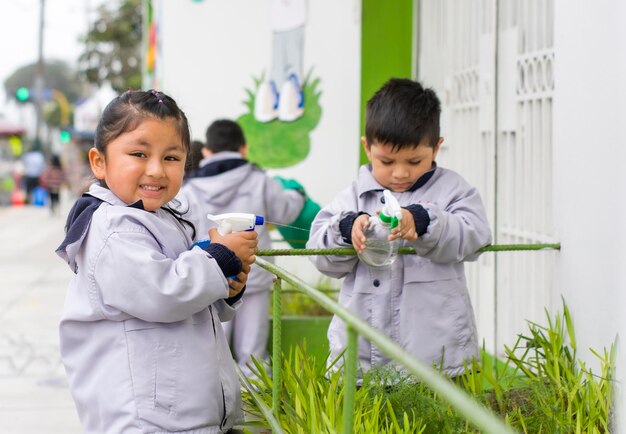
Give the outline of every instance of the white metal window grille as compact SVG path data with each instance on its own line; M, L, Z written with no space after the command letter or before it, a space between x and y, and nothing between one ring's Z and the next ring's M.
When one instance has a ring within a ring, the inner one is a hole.
M442 134L445 140L438 160L444 166L457 171L481 192L497 243L534 243L553 242L551 199L552 185L552 97L554 86L552 66L553 57L553 0L420 0L418 8L418 77L425 85L435 88L442 101ZM488 350L501 352L504 344L510 345L526 327L525 320L544 321L544 308L551 310L553 304L552 283L553 252L483 254L477 263L467 264L468 282L480 333Z

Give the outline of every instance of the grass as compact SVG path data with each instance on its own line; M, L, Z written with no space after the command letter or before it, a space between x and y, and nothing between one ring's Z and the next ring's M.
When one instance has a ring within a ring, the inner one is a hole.
M614 375L614 346L601 352L591 351L599 361L599 373L593 373L576 355L576 340L570 313L565 303L563 312L552 317L546 312L547 325L528 322L528 333L519 335L514 347L505 347L507 358L502 361L495 360L483 350L480 360L473 360L466 367L466 373L451 380L502 418L509 425L522 433L611 433L612 415L612 379ZM353 433L474 433L478 432L443 400L416 379L394 368L387 367L371 371L364 375L362 386L356 390ZM329 368L307 355L306 346L291 348L283 360L282 369L283 386L279 421L286 433L335 433L341 431L344 389L341 379L341 370ZM271 408L272 383L265 370L257 363L258 379L253 381L253 386ZM261 418L260 412L248 395L244 392L244 408L252 417Z

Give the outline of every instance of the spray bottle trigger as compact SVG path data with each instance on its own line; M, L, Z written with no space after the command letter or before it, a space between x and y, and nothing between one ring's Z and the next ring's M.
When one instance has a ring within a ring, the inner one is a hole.
M200 240L193 243L190 248L191 249L195 246L197 246L204 250L210 243L211 242L210 239L206 239L204 240Z

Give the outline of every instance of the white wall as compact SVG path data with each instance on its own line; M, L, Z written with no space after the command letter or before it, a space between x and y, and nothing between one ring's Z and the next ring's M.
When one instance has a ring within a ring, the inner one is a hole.
M226 117L235 119L247 111L242 101L247 99L245 89L254 87L253 77L258 77L264 70L268 75L271 58L271 33L270 26L271 0L216 0L197 2L189 0L154 0L163 9L154 8L161 27L160 39L161 47L161 90L171 95L181 106L189 118L193 138L203 140L206 128L214 119ZM322 110L321 120L311 134L311 148L306 160L290 168L269 171L271 175L278 174L284 177L298 179L312 198L323 206L352 181L357 173L359 156L360 52L361 16L360 1L309 0L305 30L304 67L305 74L313 67L312 78L320 78L320 103ZM279 258L277 263L314 285L322 277L305 257ZM276 244L276 248L288 247Z
M221 117L237 118L247 111L243 103L246 98L245 89L254 87L253 79L263 71L268 72L271 58L270 0L215 0L202 2L161 0L163 10L159 15L162 19L162 90L172 95L187 113L192 129L192 137L203 140L206 127L215 119ZM304 72L313 67L313 77L320 77L322 117L311 138L311 150L307 159L296 166L279 171L282 176L297 178L316 201L325 204L353 180L358 167L360 83L360 1L310 0L308 6L304 53Z
M589 346L598 350L610 345L617 334L626 332L626 233L624 229L626 222L626 137L624 129L626 122L626 9L625 3L610 0L586 1L556 0L555 5L555 74L554 147L555 211L558 234L562 247L557 266L557 288L561 289L574 317L580 356L590 361L594 359L588 351ZM618 359L618 378L624 380L624 349L620 348ZM620 418L626 422L626 412L621 411ZM621 432L626 432L626 424L622 424Z

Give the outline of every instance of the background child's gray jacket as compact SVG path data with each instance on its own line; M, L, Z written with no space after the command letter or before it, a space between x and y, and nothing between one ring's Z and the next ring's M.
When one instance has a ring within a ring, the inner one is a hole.
M234 212L249 213L264 216L267 221L283 224L289 224L297 218L304 204L305 198L299 191L283 189L280 182L270 177L260 168L247 162L238 152L222 151L202 161L201 168L213 163L232 161L240 163L238 167L210 176L193 177L187 180L181 190L183 201L189 204L189 219L196 226L196 240L207 239L209 227L215 226L206 219L206 214L218 214ZM246 286L246 292L251 293L269 289L273 279L272 275L258 266L253 264ZM259 249L270 249L271 243L267 225L257 227ZM265 258L272 261L274 258Z
M218 264L208 253L197 247L189 250L192 241L189 229L164 209L150 212L127 206L109 190L94 184L88 194L105 201L98 206L80 238L58 252L76 273L70 284L60 326L61 351L71 390L85 433L217 433L226 431L242 419L240 387L230 352L217 316L227 321L235 311L224 300L228 295L228 284Z
M477 259L476 250L491 243L490 230L482 202L477 191L471 187L455 172L437 166L432 176L424 185L412 192L393 193L403 207L414 204L422 204L431 219L426 233L415 242L403 244L415 247L418 255L400 255L391 267L380 269L369 268L355 256L312 256L311 260L322 273L337 278L345 277L338 301L390 337L408 351L428 364L435 363L450 375L463 373L463 360L478 355L477 336L473 312L466 285L463 261ZM308 248L332 248L349 246L343 239L338 225L348 212L363 211L373 216L382 206L381 200L383 187L374 179L369 164L360 168L358 179L319 212L312 226ZM389 363L389 358L365 339L359 338L359 357L363 370ZM339 356L346 344L345 324L335 316L328 330L331 360Z

